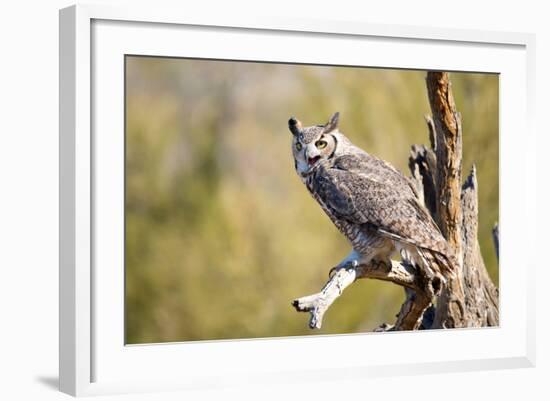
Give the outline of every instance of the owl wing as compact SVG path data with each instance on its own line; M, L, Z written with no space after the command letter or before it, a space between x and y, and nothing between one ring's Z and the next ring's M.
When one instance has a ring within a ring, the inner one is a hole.
M314 189L323 203L338 217L359 225L366 225L380 234L389 238L423 248L433 250L446 255L448 250L448 245L431 217L424 207L419 202L415 190L410 181L392 166L381 160L366 154L364 155L349 155L338 157L330 167L321 166L315 174Z

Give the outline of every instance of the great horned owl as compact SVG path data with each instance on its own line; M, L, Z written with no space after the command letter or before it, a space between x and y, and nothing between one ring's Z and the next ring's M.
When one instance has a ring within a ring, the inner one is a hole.
M398 252L418 269L420 273L431 281L436 277L439 283L454 275L456 260L452 251L427 210L420 202L412 182L390 164L360 149L338 130L339 113L335 113L326 124L303 127L299 121L293 117L288 122L292 135L292 149L296 171L309 191L332 221L351 243L353 250L335 269L345 267L350 264L389 263L391 255Z

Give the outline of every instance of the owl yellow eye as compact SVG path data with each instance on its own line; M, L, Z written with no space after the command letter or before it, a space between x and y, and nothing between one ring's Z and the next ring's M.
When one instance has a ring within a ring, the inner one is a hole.
M299 142L297 142L296 145L296 149L297 151L301 151L302 149L302 144Z
M316 142L315 145L318 149L323 149L327 146L327 142L323 140L320 140Z

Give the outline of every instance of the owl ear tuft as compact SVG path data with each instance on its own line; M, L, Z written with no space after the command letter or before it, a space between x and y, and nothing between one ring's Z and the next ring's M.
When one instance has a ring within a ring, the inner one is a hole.
M289 129L294 136L298 136L300 134L302 127L302 126L301 122L294 117L291 117L288 121L288 123Z
M337 129L338 128L339 116L339 112L335 112L329 120L329 122L325 125L324 132L326 133L331 132Z

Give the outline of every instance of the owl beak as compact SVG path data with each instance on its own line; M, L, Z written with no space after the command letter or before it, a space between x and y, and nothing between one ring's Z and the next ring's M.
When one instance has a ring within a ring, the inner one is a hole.
M311 157L308 158L308 164L310 167L316 164L320 157L318 154L317 156Z

